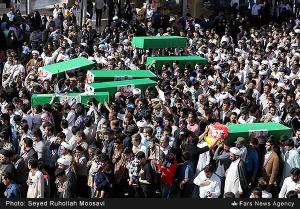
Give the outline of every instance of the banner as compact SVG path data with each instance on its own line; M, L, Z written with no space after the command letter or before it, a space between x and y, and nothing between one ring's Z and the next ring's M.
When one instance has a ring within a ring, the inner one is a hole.
M123 92L121 93L125 96L128 96L133 94L133 91L135 86L132 84L128 85L122 85L117 87L117 91Z
M70 105L71 107L77 104L77 103L81 103L81 97L80 95L76 96L70 96L64 95L60 95L59 98L61 104L66 104L66 103Z
M262 129L264 130L249 130L249 138L254 138L267 137L269 132L268 131L267 129Z
M152 72L148 70L90 70L87 72L87 76L86 83L94 83L107 82L120 81L136 79L149 78L155 80L157 79L157 76Z
M52 78L52 74L48 72L43 70L44 69L40 67L39 69L38 67L38 79L43 81L48 79L51 80Z
M133 79L133 76L115 76L114 79L114 81L120 81L125 80L129 80Z

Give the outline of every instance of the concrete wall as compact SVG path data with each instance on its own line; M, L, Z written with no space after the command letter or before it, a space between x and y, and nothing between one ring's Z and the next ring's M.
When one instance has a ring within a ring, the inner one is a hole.
M188 12L194 17L200 17L198 16L202 15L206 16L211 14L211 11L203 7L203 0L187 0L188 2Z

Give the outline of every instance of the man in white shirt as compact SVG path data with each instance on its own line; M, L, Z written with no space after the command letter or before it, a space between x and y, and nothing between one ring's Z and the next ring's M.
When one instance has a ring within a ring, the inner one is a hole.
M300 168L300 156L295 147L293 139L289 139L284 142L284 147L285 151L286 152L282 153L283 165L283 171L282 175L281 184L280 184L281 186L286 177L288 177L291 172L293 169L294 168Z
M230 158L232 162L229 168L227 169L224 189L224 193L230 192L234 193L235 197L238 198L242 195L243 195L246 190L248 185L246 179L246 173L245 169L244 164L240 157L242 153L238 148L234 147L230 148Z
M61 124L62 132L65 134L66 138L67 143L71 138L73 136L72 132L69 127L68 122L68 121L64 119L61 121Z
M8 80L12 80L12 74L14 74L14 61L12 56L10 54L7 58L7 62L5 62L2 72L2 86L4 87L10 82L5 82Z
M269 112L265 115L263 116L262 121L263 122L270 121L278 123L281 121L280 116L279 116L276 114L277 110L277 108L276 107L272 105L269 109Z
M245 141L246 142L245 138L241 137L238 137L236 141L235 142L237 149L238 147L241 153L240 156L240 158L245 162L246 157L247 153L247 149L244 145Z
M278 196L278 198L286 198L287 193L290 191L296 191L298 194L298 198L300 198L300 170L299 168L295 168L291 170L291 176L286 178L285 179L281 188L280 192Z
M200 198L217 198L220 196L221 192L221 182L219 177L215 174L214 173L214 167L210 164L205 166L204 170L200 172L198 176L195 178L193 182L198 186L199 186L199 194Z
M145 154L147 159L148 153L148 148L147 150L146 146L142 145L141 140L141 135L139 134L134 134L132 137L132 143L133 145L132 150L134 154L138 153L139 151L143 151Z
M28 167L30 170L28 177L27 183L28 187L27 194L27 198L44 198L44 179L43 174L38 168L38 161L35 159L30 159L28 163Z
M268 96L270 93L272 88L271 85L267 84L265 84L264 87L264 91L262 95L261 95L259 99L260 101L260 105L264 106L263 107L263 108L267 107L268 103Z
M75 125L75 121L76 115L74 110L68 105L68 106L64 108L65 112L65 114L63 118L64 119L68 121L69 127L73 127Z
M50 164L50 156L51 152L49 146L46 145L44 140L43 140L41 131L39 130L37 130L32 133L33 147L36 152L37 152L38 156L38 160L43 161L45 165L49 166Z

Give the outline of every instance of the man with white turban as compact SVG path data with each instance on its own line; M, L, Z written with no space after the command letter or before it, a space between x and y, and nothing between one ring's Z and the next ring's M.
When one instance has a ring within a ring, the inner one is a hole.
M230 166L226 172L226 177L225 182L224 193L230 192L234 193L236 198L238 198L246 192L248 184L247 185L246 174L244 164L240 157L242 153L239 148L233 147L231 148L230 149L230 158L231 162Z

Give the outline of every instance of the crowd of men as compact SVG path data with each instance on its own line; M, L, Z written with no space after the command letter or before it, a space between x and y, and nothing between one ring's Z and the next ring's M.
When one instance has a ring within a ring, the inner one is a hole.
M189 14L166 15L148 5L137 13L128 0L117 7L96 0L97 17L106 8L116 8L110 11L111 19L103 30L94 27L91 18L80 28L77 17L78 5L55 7L52 17L41 16L37 10L31 15L24 16L13 8L1 18L0 45L1 88L0 93L0 176L2 181L0 185L0 196L8 198L26 197L31 198L55 197L59 198L92 197L102 198L111 197L154 197L169 198L173 197L196 198L277 198L298 198L300 191L300 81L299 77L300 41L300 21L292 10L279 9L275 16L267 3L260 3L260 7L241 12L234 2L228 16L221 11L217 14L207 17L194 18ZM128 95L118 92L112 96L109 103L98 103L94 98L90 98L87 106L80 103L71 106L67 103L52 102L44 105L31 106L31 94L66 93L84 92L86 76L85 71L67 72L66 78L58 77L43 80L38 73L40 67L82 56L95 62L99 70L110 69L151 70L159 77L156 88L150 87L145 91L133 91ZM210 130L210 125L217 122L224 124L237 124L274 122L283 124L293 129L293 138L282 135L279 140L270 135L247 138L239 137L230 145L226 138L220 137L210 145L204 140ZM132 36L162 36L179 35L188 39L188 45L182 49L159 49L143 50L134 48L131 44ZM149 67L145 65L147 56L165 56L198 55L208 59L209 64L192 66L188 64L181 68L176 60L172 65L165 64L159 69L154 61ZM100 16L97 20L96 26L104 25ZM92 8L89 18L93 16Z

